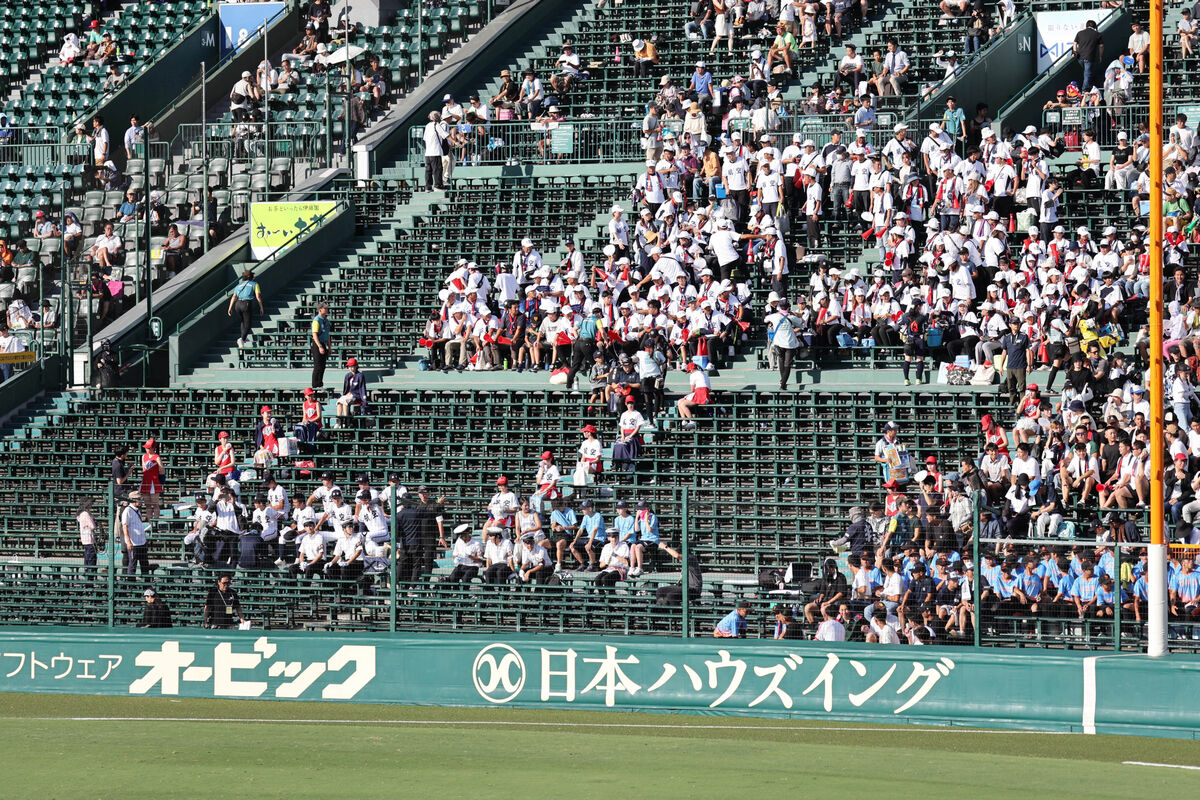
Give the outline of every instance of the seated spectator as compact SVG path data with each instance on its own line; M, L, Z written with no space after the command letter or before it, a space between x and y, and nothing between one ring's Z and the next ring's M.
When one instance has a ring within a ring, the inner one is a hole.
M115 234L113 223L105 223L103 235L97 237L88 255L98 266L106 268L121 265L125 256L123 241L119 234Z
M357 358L349 358L347 362L348 373L344 376L343 392L336 402L337 417L342 418L350 417L354 407L358 407L360 413L367 414L367 395L365 387L365 374L359 371Z
M470 525L462 524L455 529L456 539L453 548L453 559L454 567L446 581L454 583L469 583L477 577L481 568L485 563L483 556L483 549L480 543L473 539Z
M141 218L142 212L142 208L141 204L137 202L137 193L133 189L126 192L124 200L118 209L117 216L117 221L121 223L126 223L133 222Z

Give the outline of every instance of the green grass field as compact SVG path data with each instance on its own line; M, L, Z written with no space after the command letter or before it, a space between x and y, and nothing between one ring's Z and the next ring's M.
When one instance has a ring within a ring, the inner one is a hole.
M1200 787L1200 770L1122 764L1137 761L1200 767L1200 744L1181 740L859 725L702 716L507 710L0 694L0 738L5 742L0 797L15 798L290 798L506 797L857 798L1011 797L1016 792L1062 798L1195 798Z

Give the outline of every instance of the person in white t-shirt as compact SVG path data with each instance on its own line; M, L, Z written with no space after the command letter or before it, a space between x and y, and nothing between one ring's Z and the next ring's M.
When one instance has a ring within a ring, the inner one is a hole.
M845 641L846 635L845 627L838 619L836 610L830 605L821 606L822 620L818 627L814 638L818 641L837 642Z
M887 613L885 608L881 605L876 605L873 609L869 607L866 612L870 614L868 626L862 626L867 642L891 645L901 643L899 638L898 631L900 624L897 617Z
M535 538L532 533L522 537L521 544L514 553L513 558L514 571L522 583L529 583L546 584L554 574L553 562L545 548L535 542Z
M447 152L446 147L450 135L449 126L442 121L440 112L434 111L429 113L428 120L423 132L423 141L425 152L425 185L426 191L444 191L445 187L443 168L443 157Z
M357 522L350 518L341 525L342 534L335 544L332 558L324 568L324 572L332 579L343 582L338 591L343 594L351 592L355 587L354 583L362 578L364 567L364 547L362 535L357 532Z
M470 583L478 574L485 561L483 555L483 548L479 541L473 538L470 526L466 524L461 524L455 530L456 539L452 551L454 567L448 579L451 583Z
M693 429L696 423L692 422L695 409L708 404L710 400L711 385L707 373L699 368L694 362L690 362L684 367L689 376L689 381L691 392L679 400L676 405L681 417L690 421L684 424L685 429Z

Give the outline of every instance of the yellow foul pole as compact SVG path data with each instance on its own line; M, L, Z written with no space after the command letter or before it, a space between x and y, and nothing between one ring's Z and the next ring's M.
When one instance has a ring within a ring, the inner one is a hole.
M1167 597L1166 574L1167 548L1165 540L1164 499L1164 384L1163 335L1163 175L1162 156L1164 136L1163 95L1163 44L1165 33L1164 0L1151 0L1148 32L1150 37L1149 64L1150 185L1149 266L1150 291L1149 310L1150 376L1148 382L1151 409L1150 430L1152 474L1150 484L1150 543L1148 553L1148 655L1161 656L1167 653Z

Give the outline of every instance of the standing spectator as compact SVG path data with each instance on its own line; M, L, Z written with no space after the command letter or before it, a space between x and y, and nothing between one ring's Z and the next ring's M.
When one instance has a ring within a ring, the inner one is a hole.
M111 467L111 478L114 485L114 494L118 497L124 495L130 469L126 461L128 457L129 448L124 445L118 445L114 450L114 455Z
M589 367L594 356L599 338L603 335L602 318L602 309L600 305L595 305L589 315L583 315L579 323L573 326L575 334L575 338L572 344L570 367L565 385L566 390L572 390L577 394L581 392L576 380L578 374Z
M746 617L749 613L750 605L749 601L743 600L737 604L736 608L718 622L713 631L713 636L717 638L745 638L747 627Z
M144 454L141 462L142 474L140 492L147 501L147 515L152 525L159 519L160 500L164 487L164 479L163 464L155 438L151 437L143 445Z
M787 390L795 354L800 345L799 336L803 331L795 317L790 314L790 302L785 298L778 302L778 311L768 316L765 321L768 326L771 347L774 351L780 375L780 390Z
M142 620L136 627L143 628L169 628L173 627L172 615L168 606L159 596L154 588L147 588L143 594L145 601Z
M104 166L110 157L110 139L101 115L95 115L92 120L92 132L87 137L92 144L94 165L100 167Z
M1028 366L1028 354L1032 344L1031 340L1021 328L1021 323L1017 318L1009 319L1009 332L1000 339L1000 343L1006 356L1006 367L1005 388L1008 393L1011 405L1016 409L1020 404L1025 391Z
M450 130L448 125L442 121L441 112L434 111L429 114L423 133L423 140L425 152L425 191L445 191L445 184L443 165L443 157L449 154L449 144Z
M330 341L331 323L328 317L328 302L320 301L317 307L317 312L311 323L311 343L310 350L313 361L311 384L314 389L322 389L326 362L330 352Z
M266 315L261 298L261 290L257 282L253 280L253 272L247 268L242 274L241 279L232 292L227 310L227 316L231 316L236 306L240 320L240 335L236 342L239 349L249 342L252 313L252 301L257 301L260 315Z
M120 515L123 539L127 553L127 562L126 573L131 576L135 574L140 564L143 577L147 577L151 570L147 552L147 541L139 507L141 502L141 494L136 491L129 495L128 503Z
M97 525L95 518L91 512L94 501L93 497L85 497L80 503L77 510L77 520L79 527L81 544L83 548L83 563L85 567L95 567L97 563L98 539L96 531Z
M217 578L214 586L209 590L203 609L203 627L213 629L231 629L238 623L244 623L243 612L238 594L231 586L232 578L228 575L222 575Z
M146 128L140 124L139 118L136 114L130 117L130 125L124 134L123 139L127 160L133 160L137 154L138 145L144 141Z
M1104 50L1104 44L1095 20L1088 20L1084 28L1076 34L1072 47L1075 58L1081 63L1083 75L1080 87L1081 92L1086 93L1095 85L1094 76L1098 73ZM1184 13L1186 17L1189 12L1185 8Z

